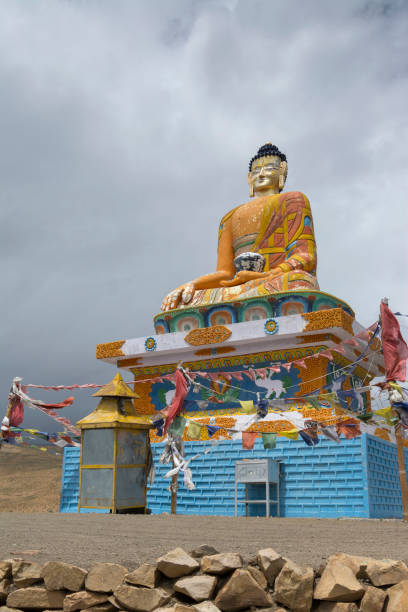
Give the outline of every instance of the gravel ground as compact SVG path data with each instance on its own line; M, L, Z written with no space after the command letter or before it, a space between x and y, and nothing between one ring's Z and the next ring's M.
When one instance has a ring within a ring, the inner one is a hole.
M160 555L177 546L181 546L188 551L204 543L212 545L220 551L237 551L247 558L256 554L257 550L264 547L271 547L298 563L312 565L316 568L331 554L339 552L369 556L380 559L385 558L401 559L408 563L408 525L399 520L385 520L257 518L240 518L172 515L81 515L75 514L2 512L0 516L0 559L21 557L42 563L48 560L60 560L88 568L93 561L105 561L121 563L131 570L144 561L153 561Z
M153 561L160 555L177 546L190 550L204 543L212 545L221 552L232 551L240 552L245 558L255 555L260 548L270 547L301 564L312 564L316 569L331 553L340 552L370 556L381 559L386 557L408 561L408 525L399 520L282 519L209 517L204 516L61 514L57 513L61 478L61 456L29 448L4 445L0 450L0 558L21 557L42 563L48 560L62 560L88 568L92 561L120 562L132 570L142 561Z

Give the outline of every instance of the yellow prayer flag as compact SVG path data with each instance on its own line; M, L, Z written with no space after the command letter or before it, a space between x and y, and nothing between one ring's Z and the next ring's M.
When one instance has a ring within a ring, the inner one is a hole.
M374 410L374 413L385 418L392 418L394 415L392 410L391 407L385 407L387 408L377 409L379 410Z
M289 438L287 439L297 440L299 436L299 433L297 429L293 429L291 430L283 431L279 432L279 435L283 436Z
M202 426L199 424L194 422L194 421L190 421L188 422L187 431L187 436L191 439L195 440L199 440L201 437L201 430Z
M248 401L240 401L241 407L241 412L245 413L246 414L256 413L256 408L252 400Z
M397 383L393 381L388 381L388 383L392 388L398 390L402 395L402 387Z
M390 406L385 408L379 409L378 410L374 410L374 413L379 416L382 416L386 421L388 425L392 425L393 423L392 419L393 419L395 415L394 414Z

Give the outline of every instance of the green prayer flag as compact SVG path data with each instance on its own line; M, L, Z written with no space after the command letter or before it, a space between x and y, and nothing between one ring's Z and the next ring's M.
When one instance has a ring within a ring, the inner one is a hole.
M338 397L336 392L330 392L332 393L325 394L321 397L326 400L333 404L339 404L339 402Z
M175 435L179 436L183 435L186 424L186 420L185 418L181 416L177 416L171 424L169 428L169 431Z
M365 413L363 414L356 414L355 416L359 419L364 422L368 422L373 418L373 414L371 413Z
M319 400L317 396L310 396L306 398L308 399L307 400L316 410L320 410L321 408Z
M262 433L262 437L263 445L264 449L274 449L276 446L276 441L277 435L274 433Z
M189 438L195 440L199 440L201 437L201 431L202 425L199 424L189 420L187 428L187 434Z

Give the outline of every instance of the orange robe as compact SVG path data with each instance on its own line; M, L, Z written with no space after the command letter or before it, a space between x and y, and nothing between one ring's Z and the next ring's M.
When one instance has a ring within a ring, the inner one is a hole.
M270 271L271 275L231 287L197 290L190 303L182 307L190 307L232 301L281 292L300 290L319 290L316 274L317 259L312 217L310 205L306 196L300 192L287 192L267 197L258 234L250 237L247 251L262 253L266 259L264 272ZM221 221L219 235L222 234L225 224L239 207L237 207L225 215ZM245 244L245 235L239 244Z

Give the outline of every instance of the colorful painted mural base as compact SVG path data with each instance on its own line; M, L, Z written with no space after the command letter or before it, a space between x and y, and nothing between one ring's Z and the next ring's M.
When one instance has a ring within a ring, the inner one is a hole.
M358 430L393 441L393 428L383 418L367 424L364 419L371 409L371 398L367 388L373 378L384 374L380 341L355 321L352 309L339 299L320 292L300 291L266 297L268 312L255 310L261 307L252 301L231 306L241 320L231 323L214 317L206 327L204 319L179 330L176 316L188 316L187 310L169 312L159 316L166 317L169 331L176 325L176 331L97 345L97 357L133 373L138 398L133 401L139 416L148 423L160 416L160 412L171 404L175 391L175 373L178 363L188 370L193 380L183 406L183 416L201 426L200 436L192 439L186 426L184 440L232 439L234 429L260 435L270 433L287 436L297 422L300 430L305 420L328 426L349 420ZM270 410L265 417L244 427L247 416L241 402L255 402L267 399ZM159 431L150 431L151 442L164 441ZM197 312L201 317L209 313ZM305 398L313 395L313 401ZM251 318L245 316L252 311Z

